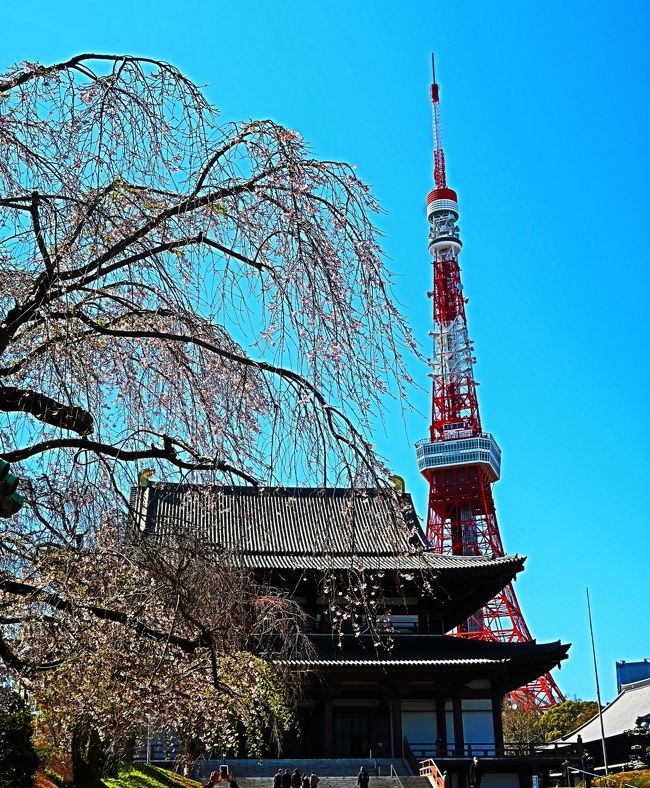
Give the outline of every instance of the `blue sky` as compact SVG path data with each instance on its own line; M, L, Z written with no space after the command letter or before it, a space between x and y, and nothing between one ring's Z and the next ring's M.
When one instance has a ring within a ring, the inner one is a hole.
M648 247L646 237L649 215L648 95L650 12L642 0L524 3L507 0L497 3L434 0L308 3L283 0L90 2L35 0L4 7L2 61L5 65L24 59L47 63L86 50L152 55L172 62L201 84L227 120L269 117L301 132L319 156L353 161L387 212L379 219L398 297L423 343L429 329L430 264L426 243L425 195L431 187L430 51L436 52L449 185L458 190L464 251L461 256L471 338L475 340L480 403L485 428L493 433L503 449L502 478L494 490L506 550L530 556L516 588L532 633L541 640L560 639L574 643L569 662L556 676L566 694L590 699L595 694L586 616L585 585L590 586L604 699L615 696L614 660L650 657L648 614L648 382ZM397 409L376 441L396 472L404 475L421 514L425 513L426 487L418 476L412 443L427 433L428 391L416 392L406 435ZM426 386L425 369L415 367L413 372Z

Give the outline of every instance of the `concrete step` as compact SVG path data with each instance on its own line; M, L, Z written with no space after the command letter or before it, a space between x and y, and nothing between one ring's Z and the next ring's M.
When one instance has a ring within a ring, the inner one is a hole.
M356 788L356 777L342 776L325 776L320 778L318 788ZM369 788L400 788L400 782L394 777L372 775L370 779ZM237 781L241 788L272 788L272 782L267 778L238 777ZM426 777L405 776L399 778L403 788L430 788L430 784Z
M354 788L360 767L364 766L371 778L371 784L378 788L399 788L395 781L389 778L391 764L401 779L412 774L408 766L402 759L375 759L371 760L367 759L266 759L262 760L244 759L227 759L222 763L227 763L241 788L272 788L274 776L278 769L286 769L291 773L296 767L301 774L317 773L321 779L318 788L335 788L334 784L324 784L323 779L331 777L337 778L336 784L348 788ZM217 770L222 762L218 761L203 761L196 764L191 775L196 779L207 778L212 771ZM424 783L404 784L404 788L416 788L427 785ZM382 783L374 783L378 776L382 778ZM389 779L390 783L383 784L384 779Z
M320 777L318 788L356 788L356 777L328 776ZM272 788L272 782L267 778L236 778L240 788ZM399 788L399 784L395 778L371 776L370 781L369 788Z

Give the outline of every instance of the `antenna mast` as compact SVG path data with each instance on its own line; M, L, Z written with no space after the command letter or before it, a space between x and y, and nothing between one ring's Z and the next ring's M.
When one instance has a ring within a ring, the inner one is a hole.
M432 64L432 75L431 94L433 121L434 161L434 182L436 188L446 188L446 174L444 153L442 141L439 99L439 87L436 81L435 72L435 60L433 52L431 56Z

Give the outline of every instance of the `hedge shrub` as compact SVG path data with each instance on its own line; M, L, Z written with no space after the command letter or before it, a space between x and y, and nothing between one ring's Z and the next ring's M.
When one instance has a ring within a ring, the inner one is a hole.
M32 788L34 784L34 777L38 764L38 759L32 739L32 720L31 715L24 702L17 693L5 687L0 687L0 788Z

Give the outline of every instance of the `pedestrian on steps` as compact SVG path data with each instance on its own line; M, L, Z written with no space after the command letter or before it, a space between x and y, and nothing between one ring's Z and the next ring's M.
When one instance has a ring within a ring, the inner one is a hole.
M478 759L475 755L470 763L469 772L469 782L470 788L480 788L481 784L481 767Z
M273 779L273 788L282 788L282 780L283 770L279 767Z
M357 784L358 788L368 788L369 780L370 779L368 774L363 766L361 765L359 773L357 777Z
M310 788L317 788L319 781L319 776L314 772L312 772L310 776Z
M301 788L310 788L310 779L309 775L305 772L302 776L301 781Z
M230 788L240 788L235 778L226 765L222 765L219 771L215 771L210 774L209 781L204 786L204 788L210 788L221 783L225 783Z
M301 788L301 776L299 770L295 767L291 774L290 779L290 788Z
M291 788L291 776L286 768L282 770L282 775L281 784L282 788Z

